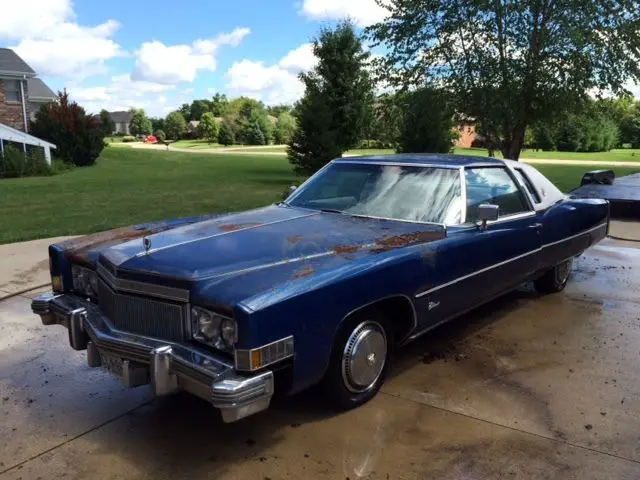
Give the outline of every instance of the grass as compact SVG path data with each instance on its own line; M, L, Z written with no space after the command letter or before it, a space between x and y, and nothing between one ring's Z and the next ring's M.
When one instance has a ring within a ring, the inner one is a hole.
M238 211L268 204L279 200L283 191L290 185L303 179L293 174L285 156L238 155L221 153L217 155L113 148L106 148L96 166L75 169L57 176L0 180L0 244L61 235L87 233L144 222L211 212ZM567 191L577 186L583 174L590 167L555 165L536 165L539 169L561 189ZM628 168L612 168L618 176L640 171L640 164L638 169Z

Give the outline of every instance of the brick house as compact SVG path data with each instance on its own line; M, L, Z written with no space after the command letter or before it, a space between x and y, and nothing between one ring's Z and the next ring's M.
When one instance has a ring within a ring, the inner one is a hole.
M28 124L31 114L36 112L41 104L55 100L55 95L40 79L36 78L36 72L12 50L7 48L0 48L0 123L20 131L28 132Z
M22 145L25 152L27 151L27 145L43 147L46 161L51 164L51 149L56 149L55 145L28 134L29 117L43 104L54 100L56 95L40 80L36 76L36 72L11 49L0 48L0 154L4 153L5 142Z

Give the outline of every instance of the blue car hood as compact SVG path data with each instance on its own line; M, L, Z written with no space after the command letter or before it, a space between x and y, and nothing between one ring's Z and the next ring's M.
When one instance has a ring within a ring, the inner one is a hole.
M114 264L125 276L143 281L159 282L158 277L190 282L194 294L208 295L212 285L224 286L225 296L216 300L228 304L285 282L311 278L321 264L333 269L363 256L385 252L409 245L443 239L447 232L440 226L327 213L284 206L271 206L265 208L215 218L149 235L146 251L142 237L110 247L101 253L102 259Z

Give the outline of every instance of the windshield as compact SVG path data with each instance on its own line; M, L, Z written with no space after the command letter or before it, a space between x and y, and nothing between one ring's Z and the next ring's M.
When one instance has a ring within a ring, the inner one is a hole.
M401 166L355 163L333 163L292 196L288 203L293 206L321 210L333 210L355 215L370 216L429 223L458 224L462 221L462 205L459 170L454 169L413 166Z

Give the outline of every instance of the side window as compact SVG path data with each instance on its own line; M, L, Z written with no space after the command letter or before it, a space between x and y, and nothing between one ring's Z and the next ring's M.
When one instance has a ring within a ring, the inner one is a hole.
M471 168L465 170L467 193L467 222L475 222L477 218L477 210L479 205L486 203L499 205L499 217L506 216L529 211L529 208L522 193L513 180L505 168L486 168Z
M542 202L539 195L533 186L532 182L530 180L526 175L521 169L514 169L515 174L518 178L525 186L528 192L536 205Z

